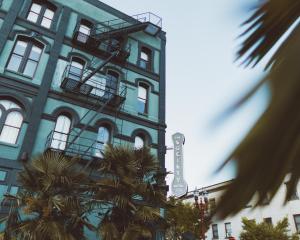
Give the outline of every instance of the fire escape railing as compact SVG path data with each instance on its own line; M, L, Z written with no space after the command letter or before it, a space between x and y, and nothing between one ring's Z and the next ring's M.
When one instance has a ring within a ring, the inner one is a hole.
M122 104L126 97L127 91L127 86L121 82L123 81L117 82L112 78L105 76L96 74L89 79L85 83L81 83L81 81L85 76L89 74L89 71L84 71L86 72L81 73L82 70L70 65L67 65L65 69L62 77L61 88L68 92L73 92L71 93L87 96L100 101L101 102L105 102L110 99L111 100L108 105L112 107L117 107Z
M80 157L85 160L90 160L96 158L100 159L103 158L103 152L105 148L106 144L101 142L97 141L97 136L95 133L95 138L81 137L83 136L78 137L77 141L71 145L67 148L68 144L77 136L74 134L68 134L60 132L53 130L48 134L46 142L46 149L48 150L55 151L63 153L68 156L72 157L76 156ZM116 142L114 145L118 145Z

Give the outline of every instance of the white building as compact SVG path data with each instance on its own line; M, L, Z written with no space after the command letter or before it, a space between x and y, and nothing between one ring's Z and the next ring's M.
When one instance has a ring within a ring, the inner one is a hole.
M254 219L258 222L265 221L270 222L276 224L280 220L287 216L289 223L290 234L300 232L300 202L298 194L300 190L300 185L299 183L292 198L288 201L286 205L283 205L287 189L286 184L287 183L283 183L277 193L271 202L266 199L266 204L262 207L258 207L254 209L251 207L254 205L254 201L249 203L241 212L234 216L227 218L223 220L213 220L209 230L206 234L208 240L221 240L228 239L229 235L235 237L235 239L239 239L239 236L242 230L242 218L245 217L249 219ZM210 207L214 207L219 200L222 193L226 188L226 187L231 181L224 182L202 188L197 191L201 192L199 193L207 191L208 195L209 203ZM193 192L190 192L184 197L185 201L194 202L194 196Z

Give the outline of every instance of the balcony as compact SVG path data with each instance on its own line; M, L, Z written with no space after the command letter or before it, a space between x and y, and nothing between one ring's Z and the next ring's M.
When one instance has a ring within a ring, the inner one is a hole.
M121 37L118 37L109 39L105 39L101 40L92 36L89 34L83 33L78 30L74 32L73 39L73 43L80 46L85 48L102 55L107 55L117 50L121 51L120 52L114 59L120 62L125 62L128 57L130 56L131 46L130 44L126 44L125 39Z
M95 139L88 138L84 137L78 137L74 143L72 143L76 136L75 134L68 134L52 130L49 134L46 141L46 150L49 150L63 153L65 155L71 157L76 157L74 156L80 157L85 160L101 159L103 156L103 152L105 147L104 143L99 142Z
M131 17L119 19L114 19L99 23L94 26L93 30L95 38L101 40L124 35L127 35L134 32L143 31L148 34L152 36L156 36L161 30L162 26L162 19L158 16L152 13L148 12L146 13L138 14Z
M68 65L65 69L62 77L61 88L68 92L78 95L86 96L93 100L96 100L103 103L108 103L108 106L115 108L119 107L126 99L127 89L126 85L114 78L97 74L92 77L85 83L81 83L82 79L89 74L89 71L81 72L83 70L70 65Z

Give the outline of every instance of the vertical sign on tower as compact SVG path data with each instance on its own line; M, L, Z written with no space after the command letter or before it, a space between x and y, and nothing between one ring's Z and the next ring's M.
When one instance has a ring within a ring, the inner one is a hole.
M185 180L184 181L183 168L183 146L185 139L183 134L179 133L176 133L172 135L172 137L174 145L174 180L173 178L171 189L172 187L172 194L178 197L183 195L187 193L188 186Z

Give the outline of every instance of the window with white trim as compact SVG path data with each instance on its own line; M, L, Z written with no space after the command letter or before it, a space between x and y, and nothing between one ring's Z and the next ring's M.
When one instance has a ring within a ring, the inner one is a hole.
M69 73L68 77L71 79L78 81L80 81L82 77L83 71L85 65L85 61L77 57L72 57L70 66Z
M55 127L52 138L51 147L51 148L59 150L63 150L65 149L67 144L71 126L71 118L64 114L58 116L56 122Z
M94 155L97 157L101 158L103 157L103 153L107 144L110 142L111 137L111 133L110 129L106 126L100 126L98 129L97 139L96 142Z
M231 223L229 222L227 223L225 223L225 234L226 238L228 238L232 236L232 232Z
M47 2L42 3L39 1L34 1L31 6L29 12L27 16L27 20L28 20L42 26L46 28L50 28L53 21L54 16L56 9L56 7L51 4Z
M79 25L77 36L77 41L83 43L87 43L91 34L92 26L93 24L90 22L84 19L82 19Z
M212 224L212 231L213 239L219 239L218 226L217 224Z
M16 103L12 101L8 100L0 100L0 142L3 142L11 144L16 144L17 142L20 131L23 121L23 116L22 112L23 112L22 108Z
M149 48L143 47L141 49L139 61L139 66L144 69L151 70L152 64L152 52Z
M13 50L11 54L6 68L12 71L21 73L27 76L32 78L34 75L38 65L41 55L43 48L42 44L39 43L30 38L24 38L20 37L16 42Z
M295 224L297 231L297 233L300 233L300 214L296 214L298 215L293 215Z
M140 135L136 135L135 137L134 146L135 149L140 149L144 147L145 145L145 141L144 136Z
M138 97L137 99L138 103L137 107L138 113L147 114L148 112L148 87L143 84L139 84L138 89Z

